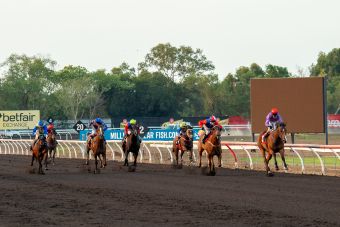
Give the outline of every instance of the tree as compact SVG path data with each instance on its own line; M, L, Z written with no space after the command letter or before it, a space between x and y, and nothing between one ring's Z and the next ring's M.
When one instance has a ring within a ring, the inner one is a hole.
M30 57L23 55L12 54L1 66L4 70L4 77L1 82L2 88L2 97L6 97L5 101L2 105L7 109L43 109L47 102L46 98L49 93L46 87L49 79L54 73L53 69L56 63L50 59L36 56Z
M182 81L184 78L193 74L201 75L206 74L210 74L215 68L211 61L207 60L206 56L204 55L202 50L198 49L194 50L190 47L186 46L181 46L178 48L172 46L168 43L164 44L159 44L151 49L150 53L146 54L145 61L139 64L139 69L154 72L158 72L175 81L176 77L177 78Z
M76 120L83 117L87 109L89 109L91 104L90 99L95 95L93 90L92 81L88 78L75 79L67 80L63 82L61 88L56 92L59 102L63 107L65 111L66 116L70 119Z
M134 102L129 111L128 112L130 116L174 116L178 109L178 103L180 100L177 94L180 90L176 84L170 79L162 74L158 72L151 73L147 71L142 71L139 75L134 81L135 87L134 93L132 95Z
M317 65L311 64L310 70L311 76L327 76L327 94L328 112L335 112L340 104L339 100L339 96L340 80L340 48L335 48L327 54L320 51L317 61Z
M282 67L269 64L268 64L265 71L266 73L265 77L270 78L283 78L290 77L291 75L288 71L286 67Z

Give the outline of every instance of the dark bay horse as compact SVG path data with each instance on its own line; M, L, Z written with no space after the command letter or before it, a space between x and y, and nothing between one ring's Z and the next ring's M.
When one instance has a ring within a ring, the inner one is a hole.
M174 154L176 159L175 162L177 166L178 164L178 160L179 152L181 152L181 157L180 155L181 160L180 164L182 164L183 160L183 155L186 151L189 152L189 160L191 165L193 162L193 131L191 127L188 127L186 131L186 134L181 136L179 139L179 143L177 143L178 139L178 137L176 136L173 141L173 146L172 151Z
M56 137L53 131L49 132L46 139L47 145L48 154L50 157L53 164L54 166L55 162L55 155L56 151L57 143Z
M199 167L201 167L201 162L202 154L204 150L208 153L207 154L209 165L209 173L207 174L212 175L212 176L216 174L215 169L213 158L215 155L218 156L219 163L219 167L221 167L221 163L222 153L220 138L221 134L221 127L216 125L211 129L211 133L209 137L208 137L203 145L202 141L204 137L204 134L201 134L198 143L199 164Z
M101 168L103 168L107 165L106 160L106 144L105 144L103 128L100 126L99 126L96 131L96 134L94 138L92 139L91 144L92 145L87 144L87 159L86 163L88 166L89 162L89 152L91 149L95 160L95 168L94 173L99 173L98 166L98 159L100 160L101 164Z
M37 137L39 138L38 139L32 147L32 155L31 166L33 166L34 159L35 160L37 160L39 164L39 168L38 173L40 174L44 174L44 173L42 169L42 161L44 160L45 169L47 170L47 161L48 155L47 148L44 144L44 137L45 136L41 135Z
M128 161L128 156L130 152L133 154L134 158L134 167L136 167L136 164L139 151L140 147L139 134L139 126L137 125L132 125L132 129L128 129L128 133L127 135L126 142L123 142L122 147L125 154L125 157L124 166L129 166Z
M286 141L286 124L284 123L276 123L274 129L268 136L265 143L262 143L262 136L266 131L262 132L259 137L257 143L257 144L264 159L264 162L267 176L273 176L273 173L270 171L269 164L270 159L274 156L276 170L278 170L279 169L277 164L276 157L276 153L280 153L281 158L284 165L284 170L288 170L284 155L284 144ZM266 154L267 151L267 156Z

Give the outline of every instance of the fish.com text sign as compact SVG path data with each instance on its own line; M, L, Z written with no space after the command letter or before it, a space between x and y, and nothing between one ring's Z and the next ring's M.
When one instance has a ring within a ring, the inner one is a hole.
M167 129L152 129L154 130L149 130L145 135L141 135L143 141L171 141L176 137L178 133L177 130ZM111 140L120 141L123 139L124 135L124 130L122 129L107 129L109 130L105 131L104 136L106 140ZM82 130L84 131L80 131L80 141L81 139L83 141L87 139L87 134L91 132L91 130ZM193 129L194 135L194 140L198 140L198 129Z
M9 111L2 111L1 109L0 114L0 130L8 130L29 129L33 129L40 119L40 111L38 110L29 110Z

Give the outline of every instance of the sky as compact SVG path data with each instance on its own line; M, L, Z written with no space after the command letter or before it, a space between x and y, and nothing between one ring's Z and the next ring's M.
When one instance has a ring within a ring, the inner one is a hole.
M239 66L248 66L254 62L263 67L268 64L272 64L287 67L290 72L296 73L299 68L304 70L306 74L309 66L316 62L319 52L328 52L335 48L340 48L340 0L334 0L0 0L0 62L4 62L12 53L25 54L29 56L38 55L50 58L58 62L57 70L67 65L78 65L83 66L92 71L99 69L110 69L126 62L132 67L136 67L153 47L160 43L169 43L174 46L178 47L182 45L202 49L204 54L216 67L215 71L221 80L229 73L234 73Z

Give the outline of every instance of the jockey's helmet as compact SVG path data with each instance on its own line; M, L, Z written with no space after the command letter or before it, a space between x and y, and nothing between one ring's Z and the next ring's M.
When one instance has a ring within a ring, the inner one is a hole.
M136 124L136 120L135 119L131 119L130 122L131 125L135 125Z
M215 122L216 120L216 118L213 114L210 118L211 123L212 122Z
M103 121L99 118L96 118L95 121L97 123L101 123Z
M277 108L272 108L271 112L273 115L277 115L278 113L279 112Z
M180 128L187 126L186 122L181 122L179 126L180 126Z
M43 127L44 124L42 120L39 120L37 127L38 126Z

